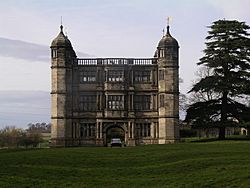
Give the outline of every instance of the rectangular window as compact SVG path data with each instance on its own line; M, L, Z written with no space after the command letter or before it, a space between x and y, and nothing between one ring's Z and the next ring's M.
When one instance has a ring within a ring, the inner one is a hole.
M150 123L137 123L135 124L136 132L136 137L149 137L151 136Z
M83 138L95 137L95 133L96 125L95 123L81 123L80 126L80 137Z
M134 73L134 81L137 82L150 82L150 77L151 71L143 70L136 70Z
M57 58L57 50L53 49L52 48L51 54L52 58Z
M141 111L146 110L150 110L151 96L149 95L135 95L134 98L134 106L135 110Z
M144 132L143 136L146 137L150 137L150 123L144 123L143 126L143 134Z
M136 123L135 126L135 135L134 133L135 138L138 138L139 136L139 132L140 128L138 123Z
M80 83L87 82L95 82L96 80L96 71L87 70L85 71L81 71L80 74Z
M108 70L107 81L112 82L121 82L125 79L122 78L124 77L123 75L123 71L121 70Z
M164 80L164 70L159 70L159 80Z
M80 106L80 111L96 111L96 96L94 95L82 95L84 96L80 96L79 105L80 105L79 108Z
M160 95L160 107L164 107L164 95Z
M150 137L151 135L151 124L149 122L147 125L147 137Z
M124 109L124 103L123 96L121 95L109 95L108 98L108 109L115 110L120 110Z
M160 50L160 57L164 57L164 50Z

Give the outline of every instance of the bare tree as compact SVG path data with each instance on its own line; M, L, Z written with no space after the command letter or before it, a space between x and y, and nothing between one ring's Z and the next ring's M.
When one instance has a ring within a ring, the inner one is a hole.
M190 93L188 96L188 104L190 104L198 102L205 102L211 100L216 99L220 97L220 94L213 91L214 90L208 90L204 91L198 90L200 91ZM201 67L196 71L195 75L197 78L197 79L193 81L193 85L198 82L204 78L212 75L213 70L207 67L203 67L205 66Z

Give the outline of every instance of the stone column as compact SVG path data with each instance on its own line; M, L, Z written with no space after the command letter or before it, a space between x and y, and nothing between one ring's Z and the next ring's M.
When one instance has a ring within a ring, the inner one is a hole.
M156 126L156 138L159 138L159 123L157 121Z
M131 138L131 128L130 121L128 121L128 138Z
M108 103L108 96L107 93L105 98L106 98L105 104L106 102L106 109L108 109L109 108Z
M127 100L128 107L128 111L132 110L131 109L131 104L130 99L131 101L131 96L132 95L128 94L128 102Z
M133 86L134 85L133 81L134 83L134 78L133 71L131 71L131 79L130 77L131 81L131 85Z
M96 110L100 110L100 97L99 92L97 92L96 99Z
M100 122L100 139L104 138L103 137L103 131L102 133L103 129L103 124L104 123Z
M78 131L79 133L78 125L75 121L74 125L75 123L75 138L78 138L78 133L79 135Z
M134 106L133 108L134 104L133 106L134 102L133 99L134 101L134 95L131 95L131 101L132 107L131 105L131 110L134 110Z
M80 138L80 124L78 122L76 125L76 138Z
M87 122L86 127L87 132L86 130L87 134L86 137L90 136L89 135L89 124Z
M99 123L101 123L97 121L96 124L96 139L100 138L99 137Z
M135 132L134 126L134 122L131 122L132 126L132 137L134 140L134 130Z
M124 121L123 126L125 130L124 129L125 133L125 140L124 140L126 144L129 137L129 124L127 127L125 122Z
M72 125L73 130L72 128L73 135L73 139L77 138L77 129L76 131L77 127L77 123L75 122L73 122L73 127Z
M101 92L100 94L100 110L104 109L103 108L103 96Z
M150 132L151 137L154 138L155 136L155 131L154 133L155 129L155 123L153 122L151 122L150 129L151 129Z

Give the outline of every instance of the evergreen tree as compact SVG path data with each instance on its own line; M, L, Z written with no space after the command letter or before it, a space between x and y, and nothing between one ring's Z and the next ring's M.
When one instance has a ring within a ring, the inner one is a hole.
M250 27L243 22L241 22L234 20L217 20L210 26L210 30L206 39L206 48L204 51L204 55L197 64L205 67L211 70L211 75L202 78L196 83L194 85L190 92L213 92L218 98L205 101L199 101L190 105L187 111L186 121L191 122L195 126L219 127L219 139L225 139L225 127L238 124L244 121L248 121L250 116L247 104L240 102L239 98L245 95L250 95L250 40L248 31Z

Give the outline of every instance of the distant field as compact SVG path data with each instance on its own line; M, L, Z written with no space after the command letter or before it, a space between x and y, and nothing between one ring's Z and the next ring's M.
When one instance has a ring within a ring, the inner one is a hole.
M68 148L20 150L0 150L0 187L59 187L122 187L126 188L135 187L172 187L176 188L181 187L207 187L205 188L214 187L222 188L227 187L233 187L237 188L244 187L250 187L250 141L217 141L206 143L185 143L165 145L156 145L121 148L95 148Z

